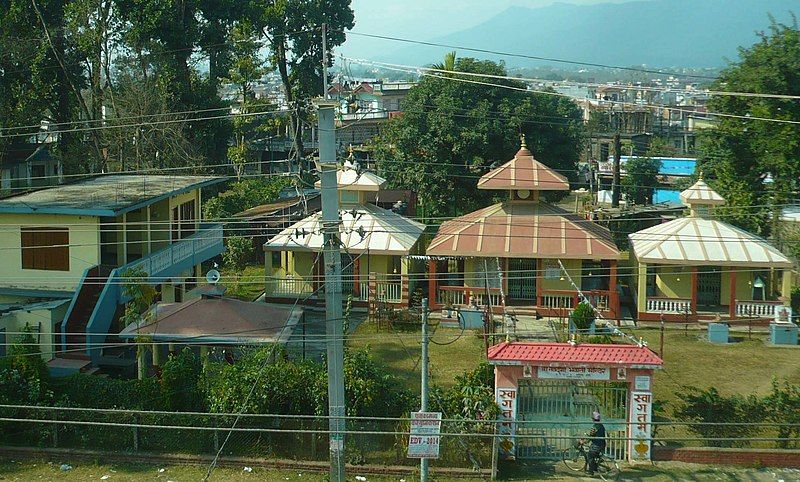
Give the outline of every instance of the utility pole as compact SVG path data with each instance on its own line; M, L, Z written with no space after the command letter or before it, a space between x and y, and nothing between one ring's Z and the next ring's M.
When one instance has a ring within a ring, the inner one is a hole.
M341 222L339 213L336 150L335 142L334 119L335 102L321 100L316 102L318 110L319 159L318 168L320 173L321 189L324 266L325 280L326 326L328 375L330 463L330 482L345 482L344 440L345 425L343 353L343 327L341 261L339 231Z
M428 367L429 363L428 352L428 298L422 298L422 343L421 366L421 412L428 412ZM420 482L428 482L428 458L421 458L420 463Z
M614 134L614 146L615 150L614 154L613 167L612 194L612 208L618 208L620 203L620 185L621 143L619 130Z
M327 37L327 24L323 23L321 28L322 36L322 62L323 84L323 99L329 99L328 88L328 60Z

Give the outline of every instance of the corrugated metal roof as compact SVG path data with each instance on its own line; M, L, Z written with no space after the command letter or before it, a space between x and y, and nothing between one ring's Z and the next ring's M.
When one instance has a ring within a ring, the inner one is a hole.
M793 262L765 240L744 230L720 221L693 217L685 217L651 227L629 235L633 252L638 261L646 263L663 264L769 267L793 267Z
M507 190L561 191L570 189L568 180L563 176L535 159L529 149L523 144L512 160L482 176L477 183L478 189Z
M540 202L524 201L509 201L491 206L443 223L427 250L427 255L455 256L581 259L620 259L620 253L615 245L608 229L555 206Z
M369 251L374 254L404 255L409 253L423 232L424 225L387 210L371 204L357 205L353 210L339 210L342 222L340 226L341 240L348 252L357 253ZM322 252L323 242L321 213L316 213L290 226L264 244L266 250L297 250ZM359 234L359 230L364 233L363 237Z
M560 364L574 364L648 367L657 368L663 365L663 361L647 347L627 344L580 344L572 345L568 343L534 343L504 342L489 348L488 356L489 362L514 362L551 365Z

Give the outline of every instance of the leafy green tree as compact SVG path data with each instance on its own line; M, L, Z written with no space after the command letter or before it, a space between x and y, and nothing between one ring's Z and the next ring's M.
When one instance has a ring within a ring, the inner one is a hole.
M712 186L727 198L728 221L763 235L769 235L777 223L780 206L797 190L800 173L800 142L800 124L771 122L745 118L752 117L800 121L800 104L791 99L733 96L713 96L709 104L709 110L743 117L718 117L718 127L703 132L701 147L701 170L709 175ZM797 25L784 25L773 22L768 31L761 33L759 41L750 47L739 49L739 59L723 71L713 88L719 90L772 94L800 95L800 32ZM769 205L767 210L760 211L752 206ZM763 182L768 173L772 177L773 183Z
M204 219L211 220L226 220L233 215L253 207L275 201L283 188L290 184L287 178L280 177L278 178L254 178L232 183L229 189L206 201L204 205Z
M634 157L627 160L625 165L626 175L622 182L622 190L629 202L639 205L643 205L652 204L654 192L659 185L658 176L661 166L661 161L652 157Z
M254 28L262 33L270 48L270 61L279 72L290 111L290 125L294 140L294 157L299 160L303 155L303 145L301 137L301 121L305 115L303 111L308 100L323 93L322 80L322 70L323 54L321 50L322 38L321 26L324 22L327 26L327 45L330 52L346 40L345 31L354 27L354 13L350 6L352 0L327 0L323 2L315 0L278 0L269 2L253 1L251 5ZM332 66L333 56L326 60Z
M243 22L234 27L231 36L233 44L231 66L228 75L228 80L237 87L237 96L239 100L239 112L243 114L250 114L266 108L270 104L264 99L256 99L253 90L253 84L267 72L266 61L259 57L259 43L256 39L256 35L249 23ZM251 156L250 143L255 135L269 129L273 123L269 116L267 121L256 116L237 117L233 121L233 128L234 142L228 149L228 159L233 164L238 180L241 180Z
M381 136L376 142L376 155L379 171L396 188L412 188L418 192L421 215L428 217L458 215L486 204L500 193L476 189L477 177L508 160L519 150L521 133L526 134L528 146L538 160L574 179L580 153L583 128L580 111L574 103L562 97L526 92L524 83L511 80L493 80L494 83L520 90L457 81L452 78L474 81L475 77L459 76L458 72L500 75L508 74L503 64L466 58L455 60L454 72L443 77L425 76L409 93L404 102L404 116L390 120Z
M23 329L23 334L17 337L9 347L6 357L0 359L0 399L5 403L26 403L37 404L50 399L52 395L49 390L49 376L47 368L40 352L41 348L33 334L33 328L27 324Z

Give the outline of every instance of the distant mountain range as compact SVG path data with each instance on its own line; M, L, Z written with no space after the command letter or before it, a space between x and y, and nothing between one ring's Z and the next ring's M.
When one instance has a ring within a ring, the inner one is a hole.
M607 3L591 5L577 5L558 3L539 8L512 7L471 28L431 40L437 43L546 57L624 66L643 65L654 67L717 67L726 65L726 59L736 60L738 46L749 46L757 40L756 32L765 30L770 26L769 13L778 21L788 23L792 21L790 11L800 16L800 2L796 0L652 0L623 3ZM416 65L440 61L447 49L429 46L411 45L389 52L375 59ZM509 66L530 66L552 63L464 51L459 51L459 57L470 56L495 60L504 59Z

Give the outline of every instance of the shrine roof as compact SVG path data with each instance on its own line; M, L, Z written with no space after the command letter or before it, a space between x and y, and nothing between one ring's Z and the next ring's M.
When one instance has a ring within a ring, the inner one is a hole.
M496 365L518 365L527 364L545 366L565 366L598 365L634 368L660 368L663 364L663 360L647 347L630 344L581 344L559 343L537 343L503 342L490 348L488 354L489 362Z

